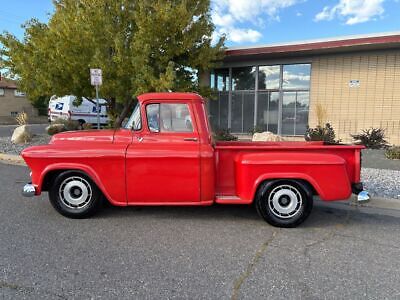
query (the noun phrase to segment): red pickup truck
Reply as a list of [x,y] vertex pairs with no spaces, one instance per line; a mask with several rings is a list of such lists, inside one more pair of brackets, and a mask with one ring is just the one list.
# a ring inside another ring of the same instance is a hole
[[82,218],[91,216],[98,210],[104,200],[118,206],[145,205],[197,205],[202,206],[214,204],[254,204],[261,217],[273,226],[294,227],[303,222],[310,214],[313,204],[313,195],[327,201],[346,199],[353,193],[358,193],[363,200],[369,198],[360,181],[360,154],[362,147],[346,145],[326,145],[322,142],[214,142],[207,116],[205,100],[200,95],[189,93],[151,93],[139,96],[137,105],[125,127],[117,130],[98,130],[67,132],[54,135],[48,145],[35,146],[23,150],[22,156],[31,170],[32,183],[26,184],[23,189],[24,196],[40,195],[42,191],[48,191],[51,204],[62,215],[73,218]]

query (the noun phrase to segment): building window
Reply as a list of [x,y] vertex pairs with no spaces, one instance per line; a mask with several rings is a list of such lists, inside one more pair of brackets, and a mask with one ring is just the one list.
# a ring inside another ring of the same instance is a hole
[[17,117],[18,114],[19,113],[14,111],[10,113],[11,115],[11,117]]
[[228,128],[228,114],[229,98],[230,80],[229,69],[228,68],[224,69],[217,69],[212,72],[210,78],[210,87],[214,90],[213,97],[214,99],[210,100],[209,113],[210,113],[209,117],[211,125],[215,129],[224,129]]
[[5,94],[5,90],[2,88],[0,88],[0,96],[4,96]]
[[27,94],[18,90],[14,90],[14,93],[15,97],[25,97],[26,95]]
[[229,86],[230,82],[229,75],[229,69],[217,69],[212,72],[210,78],[210,87],[218,91],[229,91]]
[[242,67],[238,68],[233,68],[232,71],[232,89],[233,91],[240,90],[254,90],[255,88],[256,71],[256,67]]
[[[229,128],[234,133],[247,133],[255,127],[261,130],[283,135],[304,135],[308,122],[310,90],[311,64],[289,64],[285,65],[276,65],[254,66],[223,69],[222,83],[218,85],[218,74],[221,74],[221,70],[216,70],[211,76],[214,88],[219,91],[215,95],[218,101],[211,101],[210,106],[211,122],[215,128],[225,129]],[[231,74],[231,83],[229,83],[229,74]]]
[[310,64],[297,64],[293,65],[283,65],[283,89],[309,89],[310,83],[310,68],[311,68]]
[[258,98],[257,121],[257,129],[260,129],[264,131],[268,131],[277,134],[278,132],[279,110],[279,103],[280,93],[277,91],[260,91],[258,94]]
[[280,66],[278,65],[275,65],[271,66],[261,66],[259,67],[258,76],[258,89],[263,90],[279,89],[280,83]]

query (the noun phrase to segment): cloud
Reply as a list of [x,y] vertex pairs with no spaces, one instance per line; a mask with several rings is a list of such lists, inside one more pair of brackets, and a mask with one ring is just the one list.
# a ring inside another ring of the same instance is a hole
[[314,19],[316,22],[321,21],[330,21],[338,17],[340,18],[344,18],[347,25],[351,25],[366,22],[375,19],[380,16],[384,13],[383,2],[386,0],[339,0],[338,4],[332,7],[328,6],[325,6],[322,11],[317,14]]
[[245,42],[256,42],[263,36],[260,32],[251,28],[252,26],[263,27],[266,21],[280,21],[279,12],[283,9],[305,0],[223,0],[212,0],[212,19],[217,28],[217,34],[226,34],[229,40],[236,43]]

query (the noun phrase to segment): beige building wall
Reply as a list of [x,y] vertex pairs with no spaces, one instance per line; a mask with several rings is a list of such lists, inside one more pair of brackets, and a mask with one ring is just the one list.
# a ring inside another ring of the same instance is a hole
[[[328,122],[332,124],[338,137],[344,142],[352,142],[350,134],[355,134],[364,129],[381,127],[386,129],[386,133],[389,143],[400,145],[400,50],[395,51],[389,51],[323,56],[313,58],[312,65],[310,107],[309,124],[311,128],[317,125],[316,107],[319,102],[326,109]],[[353,87],[350,86],[350,81],[353,81]],[[359,86],[356,81],[359,80]]]
[[11,112],[20,112],[24,111],[30,116],[37,116],[37,110],[33,107],[25,96],[19,97],[14,94],[15,89],[7,88],[0,88],[4,90],[4,95],[0,97],[0,119],[8,119],[12,118]]

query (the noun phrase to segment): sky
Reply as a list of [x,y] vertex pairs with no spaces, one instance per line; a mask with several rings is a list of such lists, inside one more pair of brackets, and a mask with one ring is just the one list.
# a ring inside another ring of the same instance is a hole
[[[211,16],[216,27],[215,37],[226,33],[228,47],[238,47],[275,43],[353,35],[400,31],[400,0],[211,0],[212,6]],[[15,0],[9,1],[3,0],[0,9],[0,31],[9,31],[21,39],[24,32],[20,25],[32,18],[36,18],[46,23],[53,10],[52,0]]]

